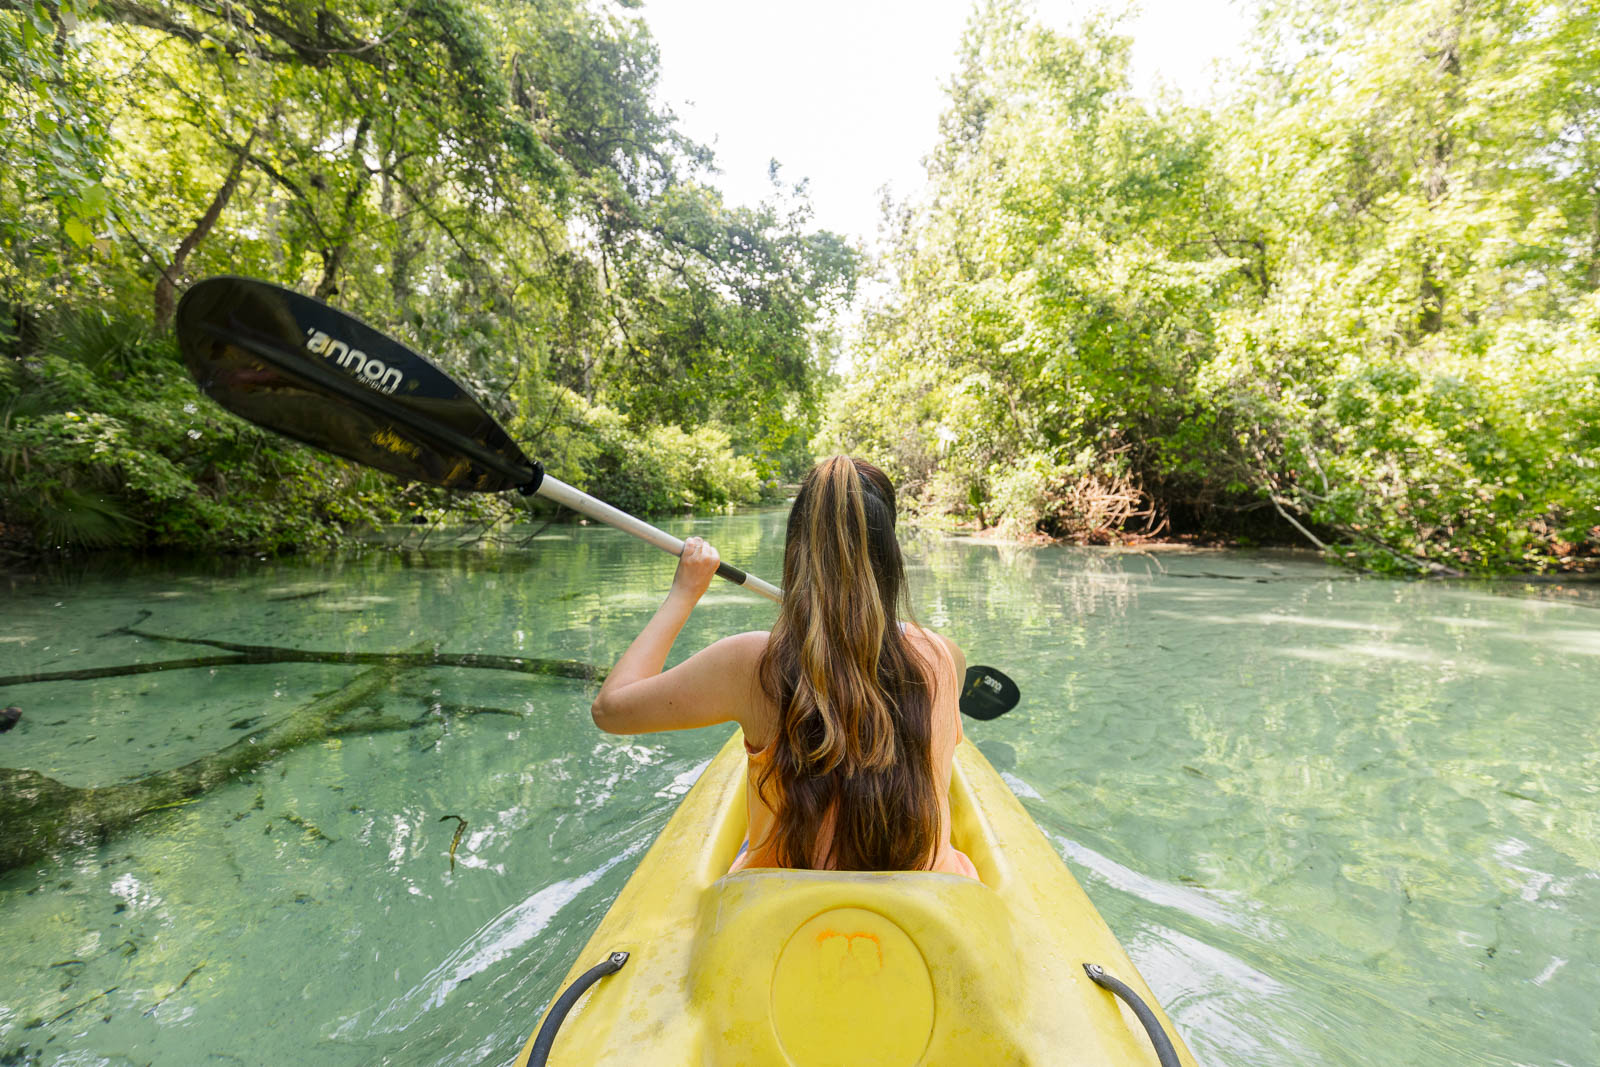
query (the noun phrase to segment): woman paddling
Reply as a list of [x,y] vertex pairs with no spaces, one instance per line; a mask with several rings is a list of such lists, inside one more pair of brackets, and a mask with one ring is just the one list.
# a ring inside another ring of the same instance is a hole
[[788,519],[783,575],[784,599],[774,629],[727,636],[663,673],[667,652],[716,572],[718,552],[699,538],[688,539],[664,604],[612,669],[593,704],[594,722],[609,733],[632,734],[736,722],[742,727],[748,756],[749,831],[733,869],[764,867],[854,870],[933,870],[978,877],[969,858],[951,846],[948,794],[954,750],[963,735],[957,701],[965,660],[953,642],[898,618],[905,585],[903,560],[894,535],[894,489],[883,471],[868,463],[836,455],[807,473]]

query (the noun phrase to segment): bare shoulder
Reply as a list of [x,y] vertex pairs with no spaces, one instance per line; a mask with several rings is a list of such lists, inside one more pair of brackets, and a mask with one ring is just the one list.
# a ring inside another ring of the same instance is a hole
[[[955,745],[959,743],[964,734],[959,711],[959,695],[963,686],[966,669],[965,657],[959,646],[944,636],[918,626],[908,624],[906,628],[908,636],[923,648],[923,654],[933,671],[936,700],[943,706],[948,701]],[[946,720],[941,716],[936,716],[936,730],[942,730],[937,724]]]
[[709,645],[698,655],[704,658],[709,666],[730,681],[753,682],[760,659],[767,647],[769,636],[768,631],[750,631],[724,637]]
[[753,667],[765,651],[770,637],[769,631],[749,631],[728,636],[719,640],[713,647],[720,647],[730,659],[742,662],[747,662]]
[[726,680],[744,691],[739,703],[740,711],[736,717],[748,741],[757,748],[764,747],[776,730],[776,717],[762,693],[759,675],[759,664],[769,644],[770,635],[769,631],[750,631],[723,638],[717,644],[724,647],[726,654]]
[[966,666],[966,659],[960,647],[947,637],[909,622],[906,626],[907,632],[924,645],[932,652],[936,653],[942,651],[948,655],[954,667],[954,671],[958,685],[965,674]]

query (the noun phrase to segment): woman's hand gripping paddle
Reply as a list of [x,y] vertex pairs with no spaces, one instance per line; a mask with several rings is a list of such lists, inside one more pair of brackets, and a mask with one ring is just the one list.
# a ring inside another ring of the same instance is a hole
[[[357,319],[313,299],[276,285],[225,275],[198,282],[185,293],[176,313],[177,336],[185,362],[203,391],[230,410],[252,422],[321,449],[409,480],[465,491],[534,493],[633,535],[676,556],[682,553],[683,541],[546,474],[540,464],[530,460],[473,396],[426,358]],[[717,574],[778,602],[781,590],[724,562]]]

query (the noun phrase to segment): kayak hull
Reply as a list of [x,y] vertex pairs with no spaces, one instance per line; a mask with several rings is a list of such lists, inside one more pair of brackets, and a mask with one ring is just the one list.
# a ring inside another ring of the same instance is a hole
[[[559,1029],[550,1064],[645,1062],[711,1065],[910,1065],[924,1063],[1157,1065],[1157,1055],[1132,1011],[1087,978],[1083,964],[1095,962],[1133,988],[1157,1012],[1184,1064],[1195,1064],[1147,986],[1064,864],[1001,778],[969,741],[957,749],[951,790],[952,842],[972,859],[982,881],[933,872],[828,872],[756,869],[727,874],[746,828],[744,749],[737,732],[706,768],[580,954],[562,987],[616,950],[631,953],[628,964],[584,995]],[[516,1063],[527,1063],[532,1037]]]

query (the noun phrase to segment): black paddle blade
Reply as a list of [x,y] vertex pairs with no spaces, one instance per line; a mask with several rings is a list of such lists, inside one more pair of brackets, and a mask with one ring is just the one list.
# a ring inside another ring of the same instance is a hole
[[460,490],[493,492],[527,485],[538,477],[534,466],[498,424],[469,393],[427,359],[353,317],[291,290],[246,278],[223,276],[202,280],[187,290],[176,311],[176,330],[183,359],[202,390],[225,407],[252,422],[318,448],[407,479]]
[[985,721],[995,719],[1012,709],[1020,701],[1020,692],[1014,681],[998,670],[985,666],[968,666],[959,701],[960,712],[972,718]]

